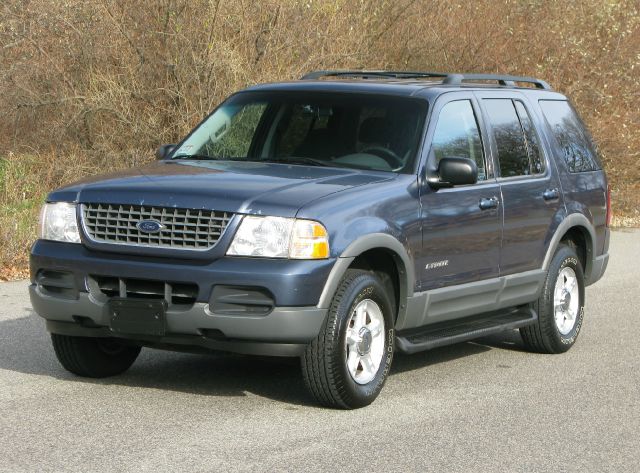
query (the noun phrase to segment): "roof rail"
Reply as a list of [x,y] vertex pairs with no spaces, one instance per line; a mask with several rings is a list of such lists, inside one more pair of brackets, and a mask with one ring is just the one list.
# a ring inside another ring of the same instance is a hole
[[370,78],[389,78],[401,79],[436,78],[445,78],[449,75],[447,73],[425,72],[403,71],[376,71],[354,70],[321,70],[308,73],[299,80],[315,80],[324,77],[344,77],[361,78],[365,79]]
[[465,81],[473,82],[484,81],[497,81],[500,86],[515,87],[517,82],[533,84],[536,88],[550,90],[551,86],[546,82],[542,80],[530,77],[506,75],[494,74],[485,74],[469,73],[461,74],[453,73],[447,75],[442,84],[459,85]]
[[460,85],[464,82],[496,81],[500,86],[509,87],[516,87],[517,83],[526,83],[531,84],[538,89],[551,90],[551,86],[546,82],[542,80],[529,77],[494,74],[462,73],[414,72],[416,71],[375,71],[353,70],[323,70],[311,72],[303,76],[300,80],[315,80],[325,77],[341,77],[366,79],[375,78],[404,79],[417,79],[438,78],[442,79],[442,84],[451,85]]

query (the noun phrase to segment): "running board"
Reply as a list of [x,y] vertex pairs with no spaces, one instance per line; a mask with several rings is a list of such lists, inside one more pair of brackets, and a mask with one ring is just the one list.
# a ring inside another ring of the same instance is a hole
[[445,322],[400,332],[396,335],[396,347],[399,352],[409,354],[470,340],[530,325],[536,322],[538,315],[532,308],[526,307],[505,312],[493,313]]

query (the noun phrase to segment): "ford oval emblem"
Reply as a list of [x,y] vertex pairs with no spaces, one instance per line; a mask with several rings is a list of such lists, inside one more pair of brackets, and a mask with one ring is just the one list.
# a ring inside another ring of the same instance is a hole
[[159,232],[166,227],[159,222],[155,220],[142,220],[137,223],[136,226],[141,232],[150,234],[154,234]]

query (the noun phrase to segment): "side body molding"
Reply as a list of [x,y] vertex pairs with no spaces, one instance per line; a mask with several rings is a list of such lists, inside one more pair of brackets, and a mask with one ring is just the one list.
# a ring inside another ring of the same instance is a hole
[[399,275],[400,303],[398,310],[398,319],[402,319],[406,308],[406,299],[413,294],[415,285],[415,277],[413,263],[406,249],[401,242],[391,235],[383,233],[372,233],[356,240],[347,247],[338,258],[331,271],[320,297],[318,308],[327,309],[344,274],[356,257],[369,250],[376,249],[386,249],[391,253],[397,266]]
[[488,313],[522,305],[534,301],[538,296],[546,276],[546,271],[540,270],[533,270],[521,273],[435,289],[417,294],[409,299],[405,318],[399,319],[396,325],[397,330],[413,329],[436,323],[447,322],[482,313]]

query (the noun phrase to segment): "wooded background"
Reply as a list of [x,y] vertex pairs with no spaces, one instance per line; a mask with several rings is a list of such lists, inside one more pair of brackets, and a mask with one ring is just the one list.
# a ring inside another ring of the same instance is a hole
[[555,89],[568,94],[587,123],[599,147],[614,193],[615,224],[636,226],[640,221],[640,172],[637,165],[640,152],[640,2],[636,0],[476,0],[472,2],[444,0],[155,0],[3,0],[0,10],[0,278],[24,277],[29,246],[35,237],[38,210],[48,190],[84,176],[152,161],[155,148],[162,143],[176,142],[231,92],[255,83],[295,79],[310,70],[342,68],[491,72],[534,76],[549,81]]

